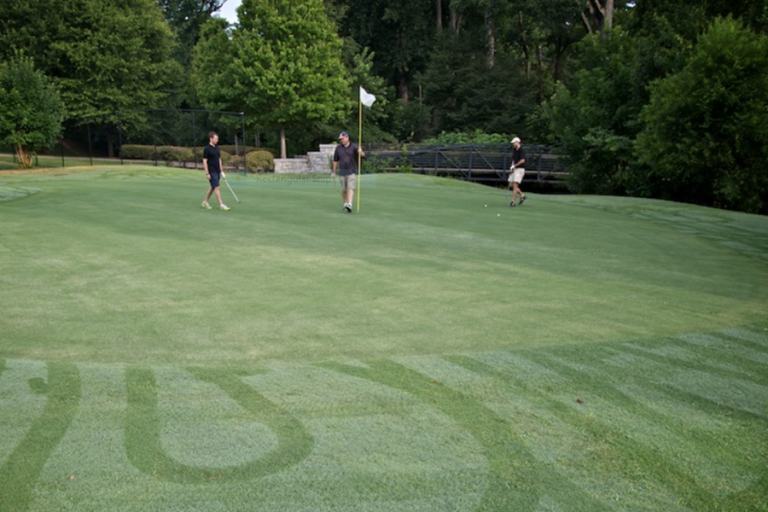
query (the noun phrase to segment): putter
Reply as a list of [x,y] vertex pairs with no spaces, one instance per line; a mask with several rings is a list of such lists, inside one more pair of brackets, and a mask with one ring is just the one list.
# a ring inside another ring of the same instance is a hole
[[222,177],[227,186],[234,197],[238,203],[242,203],[241,202],[228,182],[228,181],[225,174],[222,173]]

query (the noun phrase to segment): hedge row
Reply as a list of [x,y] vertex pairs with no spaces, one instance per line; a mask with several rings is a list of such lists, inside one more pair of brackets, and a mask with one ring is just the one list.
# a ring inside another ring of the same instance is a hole
[[[161,146],[133,145],[127,144],[122,146],[121,151],[122,158],[126,159],[149,160],[153,161],[162,160],[168,165],[174,162],[185,164],[193,163],[197,160],[202,160],[202,148],[198,148],[196,159],[193,148],[173,146]],[[262,150],[252,150],[247,153],[246,157],[249,170],[260,171],[274,171],[274,157],[270,151]],[[221,159],[224,165],[231,165],[238,168],[243,167],[243,158],[233,156],[225,149],[220,148]]]
[[121,148],[121,157],[127,159],[153,160],[162,160],[168,162],[181,162],[186,163],[195,161],[195,157],[193,149],[184,147],[170,146],[161,146],[131,145],[123,145]]

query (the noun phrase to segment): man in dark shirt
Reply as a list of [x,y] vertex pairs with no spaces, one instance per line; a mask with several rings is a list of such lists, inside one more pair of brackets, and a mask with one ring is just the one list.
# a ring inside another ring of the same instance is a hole
[[211,131],[209,134],[209,144],[203,149],[203,165],[210,187],[201,206],[208,210],[212,209],[208,202],[213,193],[218,200],[220,209],[227,211],[231,209],[223,203],[220,192],[220,179],[223,173],[223,167],[220,155],[220,148],[216,147],[219,138],[216,132]]
[[333,159],[333,166],[331,177],[333,180],[338,167],[341,186],[341,191],[343,202],[343,208],[347,213],[351,213],[355,190],[356,176],[358,170],[357,161],[357,155],[365,156],[363,151],[354,143],[350,143],[348,132],[342,132],[339,136],[340,143],[335,149]]
[[[526,200],[526,196],[519,187],[525,175],[525,171],[524,167],[525,161],[525,151],[522,147],[520,138],[516,137],[511,141],[513,148],[511,172],[508,181],[513,186],[512,199],[509,207],[514,207],[518,204],[522,204]],[[515,202],[517,196],[521,197],[519,203]]]

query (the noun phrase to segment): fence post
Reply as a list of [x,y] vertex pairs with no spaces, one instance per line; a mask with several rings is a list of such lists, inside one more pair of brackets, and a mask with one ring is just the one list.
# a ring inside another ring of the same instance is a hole
[[242,137],[243,145],[243,157],[244,162],[243,165],[244,171],[244,175],[247,175],[248,171],[247,157],[247,142],[245,129],[244,112],[240,112],[241,120]]
[[122,133],[121,124],[120,113],[118,110],[117,114],[118,122],[119,147],[120,146],[119,150],[120,154],[121,165],[125,164],[124,163],[122,149]]
[[93,166],[93,158],[92,151],[91,136],[90,123],[91,122],[87,123],[88,143],[89,151],[90,165]]
[[196,133],[195,117],[195,113],[194,109],[191,111],[192,115],[192,129],[193,151],[193,155],[195,167],[193,168],[197,169],[197,160],[198,160],[197,156]]
[[473,155],[476,148],[474,144],[470,147],[469,162],[468,177],[470,181],[472,179],[472,175]]
[[542,178],[542,150],[539,146],[538,157],[538,162],[537,177],[537,181],[541,182]]
[[157,131],[156,120],[154,116],[152,118],[153,133],[154,155],[154,165],[157,166],[158,164],[157,140]]

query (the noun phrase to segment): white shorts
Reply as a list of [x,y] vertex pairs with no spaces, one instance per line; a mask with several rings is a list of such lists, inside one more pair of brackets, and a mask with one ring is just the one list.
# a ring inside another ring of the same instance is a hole
[[508,182],[515,182],[519,184],[521,183],[525,175],[525,169],[521,168],[515,168],[510,175],[508,179]]

